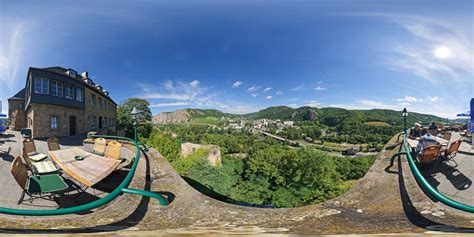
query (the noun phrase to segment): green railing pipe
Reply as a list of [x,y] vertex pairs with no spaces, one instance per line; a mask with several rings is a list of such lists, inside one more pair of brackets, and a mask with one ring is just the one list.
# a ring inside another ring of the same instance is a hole
[[168,200],[159,194],[152,192],[150,192],[143,190],[129,188],[125,188],[121,190],[123,191],[122,192],[130,194],[145,196],[153,198],[158,199],[160,204],[164,206],[169,205],[169,204]]
[[[108,139],[123,140],[130,141],[134,143],[137,150],[137,153],[133,164],[129,172],[125,178],[119,186],[113,191],[104,197],[95,201],[85,204],[73,207],[64,208],[60,209],[42,210],[37,210],[19,209],[0,207],[0,213],[13,215],[36,216],[40,216],[63,215],[77,213],[87,211],[104,205],[115,199],[117,197],[122,193],[130,193],[142,195],[159,199],[161,205],[166,205],[169,203],[163,201],[164,197],[158,194],[151,192],[140,190],[128,189],[128,185],[130,184],[132,180],[137,167],[140,156],[140,150],[139,143],[129,138],[116,136],[110,136],[94,135],[90,137],[100,137]],[[136,128],[135,131],[136,134]]]
[[409,165],[412,172],[417,180],[431,195],[442,203],[448,206],[465,212],[474,213],[474,206],[467,205],[454,200],[447,197],[436,190],[425,178],[421,173],[415,163],[411,155],[410,149],[407,142],[407,136],[406,131],[403,142],[406,151],[406,155],[408,159]]

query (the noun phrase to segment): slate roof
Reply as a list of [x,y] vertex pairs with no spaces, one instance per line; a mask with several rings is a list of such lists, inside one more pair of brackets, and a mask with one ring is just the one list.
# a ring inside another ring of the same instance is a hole
[[25,94],[25,88],[24,88],[21,90],[12,97],[7,100],[24,100]]

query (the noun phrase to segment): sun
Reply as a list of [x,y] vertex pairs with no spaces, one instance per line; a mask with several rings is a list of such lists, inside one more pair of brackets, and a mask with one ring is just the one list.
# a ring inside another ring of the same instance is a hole
[[438,58],[442,59],[447,58],[451,55],[451,51],[448,47],[444,46],[441,46],[437,48],[434,51],[434,55],[437,59]]

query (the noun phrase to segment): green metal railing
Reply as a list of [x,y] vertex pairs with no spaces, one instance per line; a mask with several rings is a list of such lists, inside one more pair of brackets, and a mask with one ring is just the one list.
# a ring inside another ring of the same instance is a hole
[[[136,134],[135,137],[135,141],[129,138],[116,136],[110,136],[94,135],[90,137],[94,137],[96,138],[100,137],[108,139],[132,141],[135,145],[137,152],[135,159],[129,172],[125,178],[117,188],[113,191],[104,197],[95,201],[85,204],[77,206],[65,208],[58,209],[44,210],[39,210],[17,209],[10,208],[0,207],[0,213],[7,214],[15,215],[34,216],[41,216],[62,215],[69,214],[78,213],[90,210],[104,205],[112,201],[122,193],[126,193],[145,196],[154,198],[158,199],[161,205],[167,205],[169,204],[167,199],[159,194],[143,190],[132,189],[128,188],[128,187],[132,180],[139,162],[140,154],[140,144],[136,140]],[[135,135],[136,133],[136,127],[135,129]]]
[[[409,164],[411,170],[413,174],[416,179],[423,187],[426,190],[436,199],[442,203],[453,208],[470,213],[474,213],[474,206],[467,205],[454,200],[449,198],[442,194],[429,183],[421,173],[411,155],[410,147],[407,142],[407,134],[405,129],[403,143],[406,152],[403,152],[403,154],[406,154]],[[398,153],[395,155],[399,155],[402,153]]]

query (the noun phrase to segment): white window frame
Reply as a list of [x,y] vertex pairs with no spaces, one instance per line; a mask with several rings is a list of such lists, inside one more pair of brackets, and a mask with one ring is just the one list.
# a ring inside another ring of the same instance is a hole
[[58,129],[58,116],[51,116],[50,119],[50,128],[53,129]]
[[96,116],[90,116],[92,117],[91,128],[92,129],[96,129]]
[[[74,97],[74,87],[70,85],[65,85],[64,96],[66,99],[70,99],[72,100],[76,99]],[[70,92],[72,93],[69,93]]]
[[48,95],[49,93],[49,80],[48,78],[44,78],[38,77],[36,78],[35,79],[35,85],[34,89],[36,94],[44,94]]
[[52,81],[51,84],[51,95],[59,97],[63,97],[63,83],[56,81]]
[[80,102],[84,102],[84,92],[82,88],[76,87],[76,101]]
[[93,93],[91,93],[91,104],[94,106],[96,106],[97,98],[97,96]]

